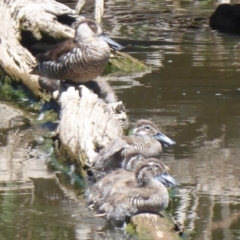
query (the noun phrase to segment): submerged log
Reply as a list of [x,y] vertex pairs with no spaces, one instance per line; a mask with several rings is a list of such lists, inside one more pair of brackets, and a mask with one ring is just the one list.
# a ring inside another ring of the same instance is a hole
[[176,240],[180,238],[173,228],[174,225],[167,219],[158,215],[154,214],[144,213],[145,214],[140,214],[136,215],[131,218],[131,222],[139,238],[139,239],[150,240]]
[[[0,69],[3,75],[7,75],[13,80],[20,81],[24,83],[35,95],[44,97],[38,83],[39,77],[35,75],[29,74],[36,63],[35,57],[33,55],[41,51],[48,49],[50,45],[65,40],[74,36],[74,24],[84,17],[82,17],[77,14],[77,12],[60,3],[50,0],[34,1],[36,0],[21,0],[17,1],[13,0],[7,1],[0,1],[0,17],[1,21],[0,36],[0,49],[1,53],[0,58]],[[132,68],[133,69],[140,70],[134,62]],[[128,67],[131,62],[126,59]],[[144,65],[139,62],[142,70]],[[127,58],[126,54],[123,58]],[[149,70],[146,66],[145,70]]]

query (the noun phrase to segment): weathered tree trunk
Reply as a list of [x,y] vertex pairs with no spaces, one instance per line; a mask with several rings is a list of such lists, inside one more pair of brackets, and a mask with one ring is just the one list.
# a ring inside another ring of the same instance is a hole
[[155,214],[143,213],[145,214],[140,214],[136,215],[131,218],[131,222],[133,225],[139,238],[139,239],[150,240],[175,240],[180,239],[178,235],[173,229],[174,224],[173,224],[167,219]]
[[63,92],[60,98],[61,112],[61,119],[58,130],[58,142],[59,156],[66,156],[68,163],[74,163],[80,172],[83,168],[85,164],[91,164],[99,149],[107,145],[110,141],[123,134],[123,127],[124,123],[127,123],[126,115],[122,103],[120,102],[106,104],[102,99],[99,99],[97,95],[93,93],[87,88],[85,86],[81,86],[78,91],[71,87],[65,92]]

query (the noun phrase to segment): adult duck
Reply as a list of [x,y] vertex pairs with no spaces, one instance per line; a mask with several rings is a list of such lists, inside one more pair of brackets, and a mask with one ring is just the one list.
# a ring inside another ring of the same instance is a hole
[[40,54],[36,55],[38,63],[35,70],[32,72],[39,75],[53,79],[68,80],[79,83],[90,81],[102,73],[108,62],[110,55],[110,46],[114,49],[118,50],[123,47],[109,38],[104,34],[101,28],[96,22],[89,19],[84,19],[77,24],[75,32],[75,37],[55,45],[52,49]]

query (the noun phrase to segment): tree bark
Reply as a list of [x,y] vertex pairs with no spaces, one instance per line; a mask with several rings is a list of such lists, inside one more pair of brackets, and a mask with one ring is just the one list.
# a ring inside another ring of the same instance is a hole
[[123,135],[123,126],[127,124],[127,117],[122,102],[111,103],[107,104],[95,94],[90,91],[89,89],[84,86],[80,86],[78,91],[72,87],[68,88],[67,92],[63,92],[60,98],[61,112],[60,121],[58,129],[57,145],[59,150],[59,156],[66,156],[62,159],[67,159],[68,163],[75,164],[75,166],[80,173],[83,173],[82,170],[85,165],[91,165],[95,156],[97,155],[97,151],[105,146],[118,136]]
[[158,215],[154,214],[144,213],[145,214],[140,214],[136,215],[131,218],[131,222],[133,225],[139,238],[139,239],[150,240],[175,240],[180,239],[178,235],[173,229],[174,224],[172,223],[167,219]]

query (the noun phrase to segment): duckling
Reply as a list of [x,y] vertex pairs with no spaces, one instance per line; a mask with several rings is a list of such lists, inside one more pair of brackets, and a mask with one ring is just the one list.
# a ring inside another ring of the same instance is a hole
[[119,137],[114,140],[106,147],[101,150],[94,160],[92,168],[93,172],[101,171],[108,172],[116,169],[121,167],[123,159],[127,156],[131,154],[138,154],[145,158],[149,158],[153,157],[156,158],[160,158],[162,151],[163,146],[170,146],[176,143],[175,142],[160,132],[159,133],[157,126],[151,121],[142,119],[137,121],[134,127],[133,132],[134,135],[129,136],[125,136]]
[[[116,183],[121,184],[125,184],[126,179],[133,181],[135,181],[135,176],[133,173],[138,165],[139,165],[145,162],[151,162],[149,161],[155,162],[161,167],[164,172],[166,172],[166,178],[167,178],[169,167],[164,164],[163,162],[158,159],[153,158],[145,159],[138,155],[132,156],[134,155],[130,155],[126,157],[130,160],[126,165],[123,166],[124,169],[119,169],[110,173],[99,181],[94,185],[92,193],[88,197],[90,205],[95,207],[95,208],[100,206],[104,201],[104,200],[108,194],[109,195],[110,191],[112,191],[111,194],[113,194],[113,192],[112,188]],[[175,180],[173,181],[170,175],[170,178],[169,183],[165,182],[164,183],[169,187],[173,186],[177,184]],[[171,185],[170,184],[170,183],[175,181],[175,183]],[[158,179],[161,181],[161,178]]]
[[131,172],[121,169],[116,170],[105,177],[95,184],[89,197],[89,203],[93,205],[95,209],[110,220],[125,222],[133,215],[143,212],[149,212],[158,214],[168,206],[169,196],[166,187],[171,187],[177,184],[175,179],[164,170],[164,166],[159,159],[147,159],[137,165],[135,172]]
[[89,19],[83,19],[77,24],[75,32],[75,38],[67,40],[54,46],[52,49],[40,54],[36,55],[38,63],[35,70],[32,72],[38,74],[38,75],[54,79],[67,80],[75,82],[86,82],[92,80],[102,73],[108,62],[110,55],[110,49],[109,45],[116,50],[120,50],[122,46],[112,40],[105,35],[99,25],[95,22]]

